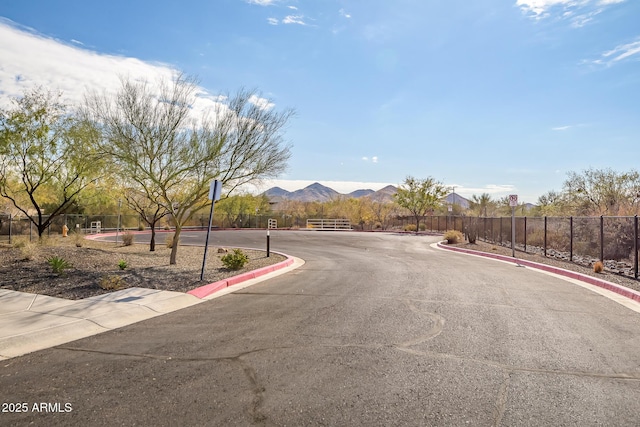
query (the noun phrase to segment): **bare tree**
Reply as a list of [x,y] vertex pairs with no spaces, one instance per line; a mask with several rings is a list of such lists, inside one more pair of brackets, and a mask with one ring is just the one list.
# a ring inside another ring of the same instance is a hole
[[13,108],[0,110],[0,195],[7,199],[35,225],[40,237],[56,217],[64,213],[74,202],[81,191],[98,179],[101,168],[101,162],[96,150],[99,139],[97,131],[90,123],[82,120],[60,100],[62,94],[56,94],[39,88],[26,93],[23,97],[13,100]]
[[196,212],[206,207],[210,202],[207,198],[210,182],[215,179],[220,180],[227,195],[240,185],[264,178],[276,176],[284,170],[291,151],[283,142],[282,132],[294,111],[277,112],[254,92],[242,90],[223,101],[216,102],[213,114],[199,118],[193,116],[193,108],[197,100],[197,85],[196,80],[179,75],[170,84],[163,80],[156,87],[146,82],[135,82],[123,78],[121,90],[114,97],[93,95],[87,99],[87,110],[103,130],[105,137],[103,150],[108,153],[126,177],[136,184],[136,189],[162,205],[169,213],[176,227],[169,264],[176,264],[178,243],[182,228]]
[[151,233],[149,248],[151,252],[155,251],[156,226],[160,220],[169,214],[169,212],[162,203],[157,201],[158,200],[157,195],[155,197],[141,192],[134,188],[126,188],[124,191],[124,195],[127,205],[133,210],[139,214],[142,221],[149,226]]

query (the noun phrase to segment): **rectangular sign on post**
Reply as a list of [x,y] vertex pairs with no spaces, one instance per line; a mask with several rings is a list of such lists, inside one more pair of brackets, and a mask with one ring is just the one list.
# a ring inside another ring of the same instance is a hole
[[517,207],[518,205],[518,196],[516,195],[509,195],[509,206],[512,207]]
[[221,185],[219,181],[215,180],[211,182],[208,199],[214,201],[216,201],[220,199],[221,195]]
[[215,180],[211,182],[211,184],[208,198],[212,201],[210,210],[209,223],[207,231],[204,251],[202,268],[201,270],[200,281],[204,280],[204,275],[206,264],[207,255],[209,242],[209,238],[212,225],[212,217],[213,219],[215,201],[220,200],[221,190],[221,184],[219,180]]

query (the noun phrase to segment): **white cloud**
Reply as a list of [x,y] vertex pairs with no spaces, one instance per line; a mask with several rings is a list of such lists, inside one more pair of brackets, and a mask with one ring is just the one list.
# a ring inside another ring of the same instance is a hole
[[160,78],[170,79],[177,71],[172,66],[165,64],[145,62],[135,58],[97,53],[38,34],[31,30],[20,28],[8,20],[0,19],[0,54],[2,61],[0,68],[0,90],[3,95],[0,102],[7,103],[9,98],[22,96],[26,90],[39,86],[62,91],[66,102],[80,103],[88,90],[114,92],[120,88],[120,76],[125,76],[134,80],[147,79],[151,81]]
[[552,130],[557,131],[562,131],[567,130],[573,127],[569,125],[566,126],[561,126],[552,128]]
[[611,66],[624,60],[635,59],[640,60],[640,39],[636,40],[637,41],[619,45],[612,49],[601,54],[600,58],[593,60],[585,60],[581,62],[585,64]]
[[282,21],[282,23],[286,24],[290,24],[307,25],[304,21],[304,16],[302,15],[287,15]]
[[378,163],[378,158],[377,156],[373,156],[372,159],[371,159],[373,163]]
[[341,16],[348,19],[352,16],[343,9],[340,9],[339,12],[340,16]]
[[620,45],[611,50],[606,52],[601,55],[606,58],[612,57],[609,62],[617,62],[638,54],[640,53],[640,40],[631,43]]
[[[21,97],[25,92],[38,86],[55,91],[62,91],[64,102],[73,105],[78,105],[84,101],[84,97],[90,92],[104,93],[108,94],[117,92],[121,87],[121,77],[137,81],[147,81],[153,86],[163,79],[169,82],[179,71],[167,64],[145,62],[135,58],[121,56],[102,54],[56,40],[39,34],[32,30],[20,28],[10,21],[0,18],[0,57],[2,61],[0,68],[0,107],[9,107],[12,98]],[[198,119],[207,114],[223,113],[228,109],[224,104],[228,97],[210,94],[204,87],[197,87],[196,98],[192,109],[194,117]],[[253,95],[249,101],[260,108],[269,109],[275,105],[266,99]]]
[[[485,193],[489,194],[493,197],[498,197],[505,196],[511,194],[516,194],[517,189],[514,185],[506,184],[488,184],[482,187],[467,187],[463,186],[455,185],[455,192],[460,195],[464,197],[469,198],[473,195],[479,195]],[[453,187],[450,184],[446,187]]]
[[279,20],[275,18],[268,18],[267,20],[269,24],[273,25],[277,25],[279,24]]
[[252,4],[254,4],[262,6],[268,6],[274,4],[278,0],[247,0],[247,3]]
[[298,8],[294,6],[288,6],[289,9],[294,10],[298,10]]
[[364,161],[368,161],[369,159],[369,158],[365,156],[366,157],[362,157],[363,162]]
[[269,100],[265,98],[261,98],[255,95],[251,95],[249,99],[249,102],[255,105],[259,108],[263,110],[268,110],[274,107],[275,105],[276,104],[270,102]]
[[593,20],[595,16],[603,12],[606,7],[624,2],[627,0],[517,0],[516,4],[525,13],[537,20],[546,18],[552,16],[555,12],[560,18],[571,20],[571,25],[576,28],[580,28]]

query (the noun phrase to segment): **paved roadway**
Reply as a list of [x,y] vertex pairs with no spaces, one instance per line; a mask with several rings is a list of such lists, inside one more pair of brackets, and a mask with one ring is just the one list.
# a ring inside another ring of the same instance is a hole
[[[272,231],[272,249],[302,257],[307,263],[293,272],[215,300],[86,339],[2,362],[0,373],[0,397],[5,411],[8,403],[28,403],[28,413],[0,413],[0,425],[276,425],[387,426],[474,425],[485,426],[638,425],[640,408],[640,315],[600,295],[554,277],[508,264],[433,249],[436,237],[370,233],[298,232]],[[264,231],[215,232],[212,236],[212,245],[264,246]],[[186,234],[183,242],[203,241],[203,233]],[[48,403],[48,413],[34,411],[33,404]]]

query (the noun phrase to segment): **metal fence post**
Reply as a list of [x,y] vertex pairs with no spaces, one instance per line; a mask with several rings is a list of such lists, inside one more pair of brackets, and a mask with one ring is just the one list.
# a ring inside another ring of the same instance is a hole
[[503,242],[502,239],[502,232],[503,220],[502,215],[499,219],[499,227],[498,242],[501,246]]
[[545,216],[544,219],[544,240],[543,244],[544,254],[545,258],[547,255],[547,216]]
[[524,251],[526,254],[527,246],[527,218],[525,215],[524,220],[524,239],[523,237],[524,243]]
[[600,261],[604,262],[604,216],[601,215],[600,218]]
[[573,261],[573,241],[574,237],[573,222],[573,216],[571,216],[570,219],[570,261]]
[[639,238],[638,233],[639,232],[638,227],[638,215],[635,215],[634,218],[634,278],[638,280],[638,236]]

